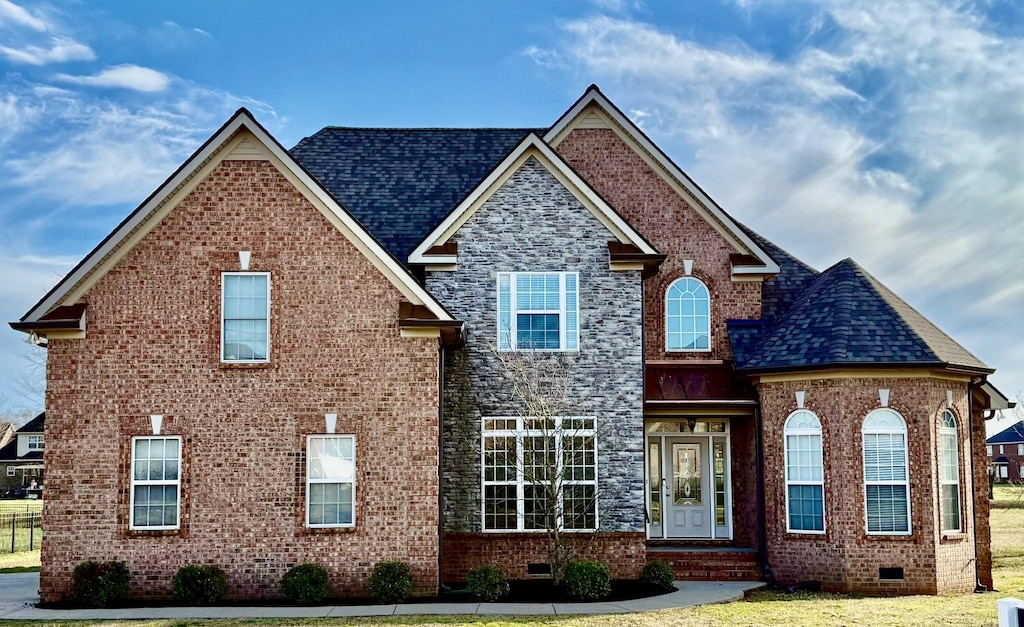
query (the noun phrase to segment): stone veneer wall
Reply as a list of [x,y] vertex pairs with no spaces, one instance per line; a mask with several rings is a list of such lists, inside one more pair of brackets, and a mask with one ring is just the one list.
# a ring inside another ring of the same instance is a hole
[[[88,293],[88,337],[83,340],[52,340],[49,345],[46,436],[48,473],[41,583],[41,600],[54,602],[68,595],[72,568],[84,560],[124,560],[132,572],[131,591],[137,597],[169,597],[173,573],[184,564],[215,563],[227,570],[230,598],[277,597],[281,576],[294,564],[316,561],[329,569],[333,595],[367,595],[370,570],[379,559],[402,559],[411,563],[417,594],[434,594],[438,583],[438,340],[401,338],[397,324],[401,294],[268,162],[223,162]],[[183,436],[181,529],[167,532],[128,531],[131,436],[151,434],[149,414],[164,413],[163,434]],[[356,524],[353,529],[311,530],[305,527],[305,435],[325,432],[324,413],[338,412],[337,433],[356,435]],[[239,366],[219,363],[220,272],[239,270],[239,249],[252,251],[252,270],[271,272],[271,357],[269,365]]]
[[[728,319],[758,319],[761,314],[761,282],[732,282],[729,255],[738,252],[715,229],[610,129],[576,128],[558,145],[557,151],[657,249],[668,256],[658,274],[645,280],[644,291],[646,359],[731,359],[732,355],[726,325]],[[693,260],[693,275],[707,284],[711,297],[711,352],[667,352],[665,333],[665,296],[671,282],[683,275],[683,260]]]
[[[970,472],[971,444],[979,432],[968,427],[969,402],[966,382],[921,378],[813,379],[760,384],[764,429],[767,541],[769,563],[775,579],[785,586],[803,580],[820,580],[827,590],[881,594],[965,593],[974,590],[974,480]],[[868,413],[880,407],[878,388],[890,389],[889,407],[900,412],[907,421],[911,512],[911,536],[870,536],[866,534],[861,426]],[[788,415],[796,409],[795,391],[806,390],[806,408],[814,412],[822,422],[825,487],[826,535],[786,533],[783,427]],[[946,390],[952,390],[959,427],[963,533],[951,534],[941,532],[937,483],[938,447],[938,420],[947,403]],[[878,579],[880,567],[904,567],[905,579],[895,581]]]
[[[575,414],[596,416],[598,433],[599,523],[602,531],[629,534],[627,544],[644,545],[642,300],[640,272],[609,270],[607,241],[613,237],[541,164],[531,157],[457,232],[458,268],[457,272],[427,272],[426,287],[468,327],[465,348],[446,352],[444,367],[442,471],[443,523],[445,532],[460,532],[457,541],[445,542],[443,579],[456,581],[467,565],[457,562],[473,542],[481,554],[494,549],[508,575],[517,576],[525,569],[524,554],[536,554],[546,541],[544,534],[481,534],[481,418],[520,413],[507,376],[493,349],[497,341],[497,271],[578,271],[580,350],[549,356],[567,363],[573,379],[571,393],[579,404]],[[643,566],[643,551],[622,549],[635,555],[634,572]],[[511,536],[521,535],[515,551],[502,551]]]

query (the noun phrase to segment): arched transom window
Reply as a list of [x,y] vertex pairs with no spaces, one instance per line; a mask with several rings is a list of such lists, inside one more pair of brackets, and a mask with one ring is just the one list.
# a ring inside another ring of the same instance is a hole
[[910,535],[909,475],[907,449],[907,429],[905,420],[898,412],[887,408],[873,410],[865,419],[862,428],[867,527],[867,533],[874,535]]
[[710,351],[710,298],[708,289],[704,283],[694,277],[682,277],[673,282],[669,287],[666,294],[666,345],[668,351]]
[[942,415],[939,432],[940,450],[940,508],[942,520],[942,530],[959,532],[961,528],[959,470],[958,441],[956,417],[947,409]]
[[789,416],[784,426],[787,527],[788,532],[803,533],[825,533],[823,478],[822,429],[820,421],[816,415],[808,410],[798,409]]

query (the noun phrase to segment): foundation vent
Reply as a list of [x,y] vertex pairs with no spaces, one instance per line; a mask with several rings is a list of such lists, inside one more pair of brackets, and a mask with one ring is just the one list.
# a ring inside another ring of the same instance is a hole
[[883,567],[879,569],[879,580],[904,580],[904,567]]

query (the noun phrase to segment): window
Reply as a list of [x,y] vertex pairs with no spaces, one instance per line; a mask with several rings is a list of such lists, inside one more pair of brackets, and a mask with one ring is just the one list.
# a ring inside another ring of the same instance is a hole
[[1004,449],[1004,445],[999,445],[999,452],[1000,454],[1004,454],[1005,453]]
[[906,423],[900,413],[884,408],[873,411],[865,418],[862,429],[866,504],[867,534],[909,535],[910,531],[909,490]]
[[570,351],[578,350],[579,338],[578,311],[578,273],[498,273],[498,345],[500,350],[537,350]]
[[355,520],[355,437],[351,435],[309,435],[307,439],[306,489],[307,497],[307,526],[315,528],[338,527],[354,527]]
[[683,277],[671,283],[666,294],[666,329],[667,351],[710,351],[710,300],[708,288],[698,279],[691,277]]
[[1004,463],[996,464],[997,473],[997,477],[1003,479],[1008,479],[1008,465]]
[[1024,456],[1024,444],[1018,444],[1017,447],[1017,455],[1020,456]]
[[482,463],[483,477],[483,527],[485,531],[546,531],[549,522],[565,530],[595,530],[597,526],[597,474],[595,417],[561,417],[547,420],[512,418],[484,418]]
[[987,456],[991,457],[993,454],[993,449],[992,445],[988,445],[986,446]]
[[132,441],[132,471],[130,503],[130,528],[152,530],[179,529],[180,507],[180,482],[181,438],[177,436],[165,437],[135,437]]
[[44,450],[44,436],[40,435],[30,435],[27,437],[28,443],[28,450]]
[[15,477],[16,467],[12,466],[7,466],[6,471],[6,476],[9,477]]
[[957,426],[955,416],[949,410],[943,412],[939,431],[940,447],[940,489],[942,525],[943,531],[961,531],[959,468]]
[[788,532],[809,533],[824,533],[824,525],[822,430],[820,421],[816,415],[809,411],[800,409],[792,413],[785,423],[784,431],[786,464],[785,469],[786,488],[787,528]]
[[222,276],[222,335],[221,357],[223,362],[268,362],[269,320],[269,273],[245,272],[224,272]]

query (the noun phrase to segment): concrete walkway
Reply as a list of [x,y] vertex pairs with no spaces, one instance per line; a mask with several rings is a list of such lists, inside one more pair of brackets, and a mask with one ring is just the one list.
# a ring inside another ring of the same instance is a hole
[[669,594],[629,601],[590,603],[413,603],[394,605],[330,606],[302,607],[298,606],[214,607],[169,607],[73,610],[48,610],[35,608],[32,604],[38,601],[38,573],[0,574],[0,619],[14,620],[145,619],[279,618],[346,617],[395,615],[538,615],[617,614],[661,610],[741,600],[746,592],[763,586],[763,582],[676,582],[677,591]]

